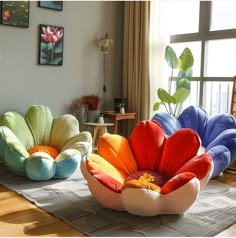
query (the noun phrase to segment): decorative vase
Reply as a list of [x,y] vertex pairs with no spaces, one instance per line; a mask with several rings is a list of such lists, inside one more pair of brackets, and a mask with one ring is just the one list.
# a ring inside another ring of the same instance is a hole
[[123,106],[122,108],[121,106],[120,111],[121,114],[125,114],[125,110]]
[[103,124],[104,122],[104,117],[103,116],[99,116],[98,121],[98,123]]
[[77,112],[77,118],[79,122],[79,125],[80,131],[84,131],[86,130],[86,126],[87,125],[83,124],[87,122],[87,111],[85,107],[80,107]]
[[100,114],[100,110],[88,110],[88,114],[87,121],[90,122],[97,122]]

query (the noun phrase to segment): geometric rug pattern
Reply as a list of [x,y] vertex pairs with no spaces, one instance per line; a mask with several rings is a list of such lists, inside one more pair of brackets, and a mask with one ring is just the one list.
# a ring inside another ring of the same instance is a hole
[[[75,228],[89,236],[118,237],[126,237],[130,236],[141,237],[207,237],[214,236],[236,222],[236,187],[231,187],[218,182],[211,180],[203,191],[201,191],[197,200],[184,214],[178,215],[160,215],[152,217],[146,217],[136,216],[123,211],[116,211],[105,207],[98,203],[91,194],[79,168],[69,179],[53,179],[46,181],[33,181],[26,178],[11,174],[5,167],[0,167],[0,184],[5,186],[21,195],[47,212],[53,214]],[[145,208],[145,200],[143,205]]]

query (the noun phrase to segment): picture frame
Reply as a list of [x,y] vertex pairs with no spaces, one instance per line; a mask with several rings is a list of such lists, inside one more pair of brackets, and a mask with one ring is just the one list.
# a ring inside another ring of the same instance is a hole
[[63,1],[39,1],[39,7],[50,9],[59,11],[63,11]]
[[45,65],[62,66],[63,64],[63,55],[64,35],[64,27],[60,26],[56,26],[45,24],[40,24],[39,27],[40,36],[39,39],[39,64],[41,65]]
[[6,25],[19,27],[28,28],[29,26],[29,17],[30,5],[30,1],[1,1],[1,24]]

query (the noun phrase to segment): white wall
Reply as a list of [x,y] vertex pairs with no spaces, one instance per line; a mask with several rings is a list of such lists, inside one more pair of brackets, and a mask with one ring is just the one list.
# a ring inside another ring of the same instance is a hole
[[[0,25],[0,114],[13,110],[24,114],[29,106],[33,104],[42,104],[48,106],[51,110],[54,116],[70,112],[69,111],[71,103],[74,98],[90,94],[96,94],[103,98],[100,104],[100,109],[111,110],[113,109],[113,98],[121,96],[122,58],[123,20],[123,2],[118,2],[96,1],[92,2],[88,1],[64,1],[63,11],[57,11],[38,7],[38,1],[30,1],[30,7],[29,28],[22,28],[4,25]],[[64,27],[64,51],[63,66],[47,66],[38,64],[39,24],[49,24]],[[104,96],[102,89],[103,83],[103,56],[96,42],[97,39],[105,35],[108,26],[109,35],[115,40],[115,45],[106,58],[106,71],[107,91]]]

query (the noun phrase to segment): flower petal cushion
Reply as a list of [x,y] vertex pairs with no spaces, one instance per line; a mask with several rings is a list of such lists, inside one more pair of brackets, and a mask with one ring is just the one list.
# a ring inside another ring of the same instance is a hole
[[197,155],[200,145],[200,141],[199,137],[195,131],[191,129],[181,129],[168,138],[159,124],[154,121],[148,120],[140,123],[136,126],[128,139],[119,135],[114,135],[107,133],[100,137],[98,144],[98,150],[99,154],[91,154],[81,160],[81,170],[88,184],[90,191],[97,200],[106,207],[118,210],[125,210],[135,215],[148,216],[152,216],[160,214],[175,214],[184,213],[191,206],[198,196],[200,189],[203,189],[210,177],[213,169],[213,164],[210,155],[206,154]]
[[41,105],[34,105],[29,108],[24,117],[16,112],[5,112],[0,118],[0,161],[3,161],[12,172],[18,175],[25,176],[33,180],[47,180],[53,178],[65,178],[71,176],[77,168],[81,158],[91,152],[92,148],[92,140],[90,132],[84,132],[80,133],[77,119],[71,115],[63,115],[56,118],[53,118],[49,108]]
[[229,165],[233,163],[236,159],[236,136],[235,121],[232,115],[227,113],[220,113],[216,115],[211,117],[200,107],[194,106],[190,106],[183,111],[178,118],[175,117],[167,113],[156,113],[152,119],[158,122],[163,128],[168,137],[181,128],[190,128],[195,130],[201,138],[203,150],[202,151],[207,153],[211,155],[213,160],[214,165],[214,169],[211,178],[214,178],[227,169]]

